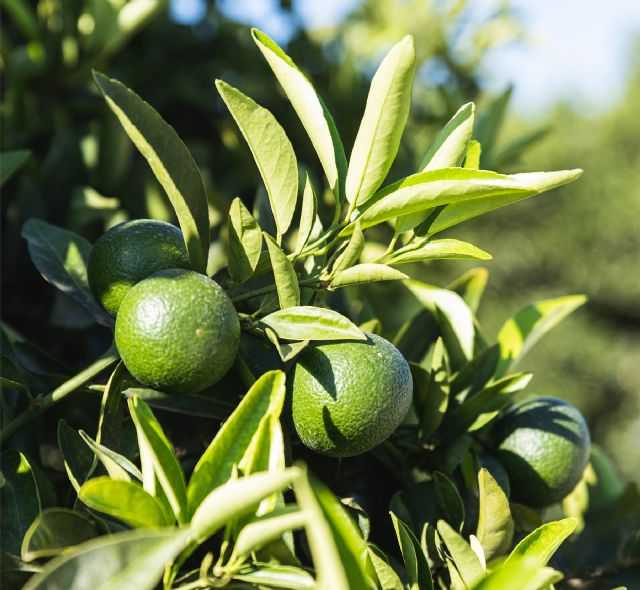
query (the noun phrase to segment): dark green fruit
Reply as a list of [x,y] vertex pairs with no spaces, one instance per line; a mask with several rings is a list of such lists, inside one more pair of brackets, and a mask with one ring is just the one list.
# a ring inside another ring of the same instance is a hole
[[90,288],[105,310],[115,316],[124,297],[131,287],[147,276],[162,269],[177,268],[191,268],[181,229],[162,221],[146,219],[138,219],[119,224],[108,231],[97,240],[90,254],[87,271]]
[[115,339],[118,350],[127,369],[142,384],[168,392],[181,393],[197,393],[218,382],[232,366],[237,354],[240,336],[240,324],[235,308],[225,291],[215,282],[202,274],[182,269],[170,269],[157,272],[132,287],[123,300],[116,320]]
[[512,499],[532,507],[543,507],[561,501],[579,483],[587,464],[590,451],[590,439],[588,427],[582,415],[573,405],[555,398],[544,397],[526,401],[515,406],[495,425],[494,432],[498,447],[497,456],[509,475]]
[[412,398],[412,377],[408,364],[400,352],[388,341],[374,334],[366,334],[367,341],[337,341],[310,346],[300,354],[290,376],[291,409],[294,426],[302,442],[316,452],[338,457],[346,457],[364,453],[384,441],[396,430],[408,413]]

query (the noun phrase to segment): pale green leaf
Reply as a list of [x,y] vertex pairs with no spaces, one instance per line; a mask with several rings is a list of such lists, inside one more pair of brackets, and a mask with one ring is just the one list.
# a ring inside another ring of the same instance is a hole
[[354,144],[350,158],[346,181],[346,197],[349,202],[359,205],[366,203],[385,179],[397,152],[409,112],[415,62],[415,54],[412,36],[407,36],[391,48],[384,58],[372,80],[363,117]]
[[94,458],[94,454],[87,446],[78,432],[69,426],[63,418],[58,424],[57,434],[58,444],[69,480],[76,492],[90,475],[93,468]]
[[298,173],[297,162],[293,148],[284,131],[271,112],[264,108],[235,88],[221,80],[216,80],[216,86],[242,133],[250,148],[265,185],[276,224],[278,237],[282,236],[290,226],[295,210],[298,191]]
[[317,215],[317,196],[309,175],[305,173],[305,181],[302,199],[300,222],[299,225],[294,254],[299,254],[307,243],[311,235]]
[[235,282],[240,283],[250,278],[256,269],[259,260],[262,247],[262,232],[259,226],[249,211],[238,197],[233,200],[229,212],[229,220],[228,224],[229,234],[228,263],[229,275]]
[[281,588],[287,590],[312,590],[316,588],[315,581],[309,573],[299,567],[273,564],[269,565],[262,564],[254,569],[244,570],[240,573],[234,575],[233,579],[257,585],[257,587],[274,588]]
[[370,544],[368,548],[370,558],[376,573],[381,590],[404,590],[405,588],[400,578],[390,564],[388,560],[381,550]]
[[549,331],[565,318],[586,302],[586,297],[582,295],[576,295],[544,300],[525,307],[519,311],[502,326],[498,336],[501,352],[501,359],[496,375],[503,375],[509,370]]
[[141,153],[147,160],[156,177],[166,192],[175,210],[185,241],[193,269],[199,272],[205,273],[209,246],[209,223],[207,199],[201,175],[187,148],[172,127],[147,103],[136,94],[118,81],[110,79],[98,72],[94,72],[94,79],[109,106],[121,123],[125,131]]
[[222,426],[209,446],[196,465],[188,486],[188,499],[189,513],[193,514],[208,493],[228,480],[232,475],[234,466],[239,465],[248,449],[266,413],[280,412],[285,394],[285,374],[280,371],[271,371],[264,374],[256,381],[229,418]]
[[475,169],[480,169],[480,164],[482,148],[480,142],[472,139],[469,143],[466,154],[464,164],[464,168]]
[[437,524],[437,529],[438,533],[442,539],[461,579],[467,588],[473,588],[478,582],[484,578],[485,574],[484,570],[480,561],[467,542],[444,520],[439,520]]
[[549,577],[545,571],[552,568],[545,568],[541,569],[538,563],[533,559],[519,559],[502,565],[488,574],[485,578],[479,581],[471,590],[504,590],[508,589],[529,590],[541,590],[549,584],[540,585],[541,576],[545,576],[547,581],[557,581],[563,578],[556,575]]
[[473,357],[475,335],[474,316],[462,298],[455,292],[439,288],[414,280],[409,280],[404,283],[421,304],[434,315],[440,327],[453,369],[457,369]]
[[430,241],[413,249],[402,249],[385,261],[389,264],[394,265],[431,260],[452,259],[490,260],[493,257],[488,253],[467,242],[454,239],[442,239]]
[[149,407],[141,398],[134,396],[128,400],[129,409],[137,432],[140,447],[146,446],[149,450],[154,473],[160,483],[178,523],[188,522],[187,509],[187,498],[184,474],[175,453],[162,428]]
[[510,511],[508,498],[487,469],[481,468],[478,474],[479,500],[479,511],[477,529],[477,537],[483,548],[486,559],[490,560],[505,552],[510,548],[514,533],[514,522]]
[[261,319],[261,322],[273,329],[279,338],[291,340],[331,340],[346,339],[365,340],[366,338],[360,329],[347,318],[334,310],[310,306],[297,306],[277,311]]
[[356,264],[360,257],[365,246],[365,239],[359,223],[356,223],[352,234],[346,247],[336,259],[332,267],[332,273],[335,273],[351,267]]
[[289,531],[299,529],[305,526],[307,521],[305,512],[298,510],[294,510],[296,511],[279,514],[273,516],[269,515],[245,525],[241,530],[236,541],[234,549],[234,553],[241,556],[246,555],[261,548],[271,542],[278,539],[285,533]]
[[144,490],[141,485],[127,481],[110,479],[109,477],[99,477],[86,481],[78,492],[79,499],[89,507],[93,509],[118,519],[135,528],[155,528],[169,526],[174,523],[167,521],[161,503],[153,496]]
[[30,525],[24,537],[21,549],[21,556],[23,560],[28,562],[45,557],[51,557],[70,547],[77,545],[97,536],[98,530],[94,523],[79,513],[63,508],[48,508],[41,512]]
[[384,264],[372,263],[363,263],[347,268],[336,273],[331,281],[330,286],[331,290],[357,284],[394,280],[400,280],[409,279],[408,275],[388,266]]
[[24,586],[23,590],[152,590],[160,580],[166,565],[172,561],[185,546],[186,532],[175,529],[169,530],[136,530],[99,537],[76,547],[73,551],[64,553],[46,564],[41,572],[37,574]]
[[517,544],[507,559],[507,563],[511,562],[520,558],[530,558],[535,559],[539,567],[546,565],[563,541],[573,533],[578,523],[578,519],[572,517],[556,521],[546,523],[532,532]]
[[339,202],[342,200],[343,187],[347,167],[344,149],[331,115],[309,81],[290,58],[277,44],[261,31],[251,29],[254,40],[275,74],[303,125],[318,155],[331,189]]
[[471,269],[450,283],[447,287],[448,290],[455,291],[460,295],[471,310],[475,314],[479,307],[480,302],[488,281],[489,273],[487,269],[483,267],[480,267]]
[[374,195],[362,208],[360,219],[363,229],[403,215],[425,211],[441,205],[479,201],[499,197],[523,197],[537,192],[508,176],[489,171],[458,168],[445,168],[412,175],[388,186]]
[[236,480],[230,480],[215,489],[204,498],[195,511],[191,520],[190,529],[190,535],[196,542],[201,543],[212,535],[223,526],[235,518],[247,514],[256,509],[261,500],[288,487],[299,474],[298,469],[291,468],[283,471],[258,473]]
[[138,468],[127,458],[98,443],[83,431],[78,432],[84,441],[94,453],[97,459],[101,461],[110,477],[114,479],[126,481],[131,481],[131,475],[135,477],[138,481],[142,482],[142,475]]
[[300,290],[296,273],[291,262],[283,251],[272,237],[264,233],[265,240],[267,244],[275,281],[279,302],[281,309],[298,306],[300,305]]

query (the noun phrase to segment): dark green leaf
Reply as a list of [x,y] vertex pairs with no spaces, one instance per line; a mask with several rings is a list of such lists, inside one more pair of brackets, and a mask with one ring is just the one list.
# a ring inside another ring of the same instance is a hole
[[80,434],[68,425],[65,420],[59,420],[57,433],[58,443],[66,471],[70,481],[77,493],[82,485],[90,475],[94,465],[94,453],[87,447]]
[[114,319],[101,308],[95,300],[88,284],[86,266],[92,246],[83,238],[67,230],[62,229],[37,219],[30,219],[23,225],[21,236],[26,239],[33,263],[45,279],[74,300],[83,305],[99,323],[110,327],[114,326]]
[[77,545],[97,536],[98,532],[95,524],[84,516],[76,512],[61,508],[49,508],[39,514],[28,529],[23,541],[21,550],[22,560],[30,561],[44,557],[51,557],[70,547]]
[[80,429],[79,433],[82,438],[95,454],[96,458],[101,461],[111,478],[127,481],[131,480],[130,475],[134,477],[141,482],[142,480],[142,474],[138,468],[128,459],[105,446],[95,441],[88,435]]
[[4,185],[24,164],[29,158],[32,153],[28,150],[14,150],[12,151],[4,151],[0,153],[0,187]]
[[399,519],[393,512],[390,513],[406,569],[410,585],[410,590],[433,590],[433,585],[430,569],[425,555],[418,541],[413,533],[406,524]]
[[436,470],[433,474],[434,489],[436,505],[440,515],[446,522],[458,531],[462,530],[462,526],[464,522],[465,514],[463,502],[455,485],[446,475]]
[[141,153],[147,160],[156,177],[166,192],[174,208],[184,236],[192,267],[199,272],[205,273],[209,247],[209,220],[207,199],[201,175],[187,148],[175,131],[152,107],[120,82],[109,78],[98,72],[94,72],[94,79],[108,105],[115,114],[126,132]]
[[221,80],[216,80],[216,87],[239,127],[250,148],[261,175],[267,191],[272,212],[275,218],[279,244],[282,236],[290,226],[295,211],[298,192],[298,174],[297,161],[291,144],[284,131],[271,112],[261,106],[238,90]]
[[2,550],[16,555],[20,555],[21,544],[29,526],[40,512],[40,499],[34,475],[30,465],[25,456],[15,449],[6,449],[0,455],[0,543]]

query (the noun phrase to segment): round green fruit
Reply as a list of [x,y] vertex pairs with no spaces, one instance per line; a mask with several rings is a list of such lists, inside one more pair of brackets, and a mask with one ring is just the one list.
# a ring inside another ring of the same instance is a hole
[[147,276],[160,270],[172,268],[191,268],[182,232],[174,225],[161,221],[146,219],[138,219],[119,224],[106,232],[96,242],[89,257],[87,272],[90,288],[103,307],[112,315],[116,315],[123,299],[131,287]]
[[168,392],[179,393],[197,393],[218,382],[230,369],[237,355],[240,336],[240,324],[235,308],[225,291],[215,282],[202,274],[182,269],[170,269],[157,272],[133,286],[122,301],[115,325],[115,342],[126,368],[142,384]]
[[497,456],[509,475],[512,499],[532,507],[543,507],[560,501],[579,483],[587,464],[590,451],[590,437],[588,427],[582,415],[573,405],[555,398],[541,397],[517,404],[501,418],[494,429],[497,442]]
[[291,413],[295,430],[303,443],[316,452],[337,457],[347,457],[364,453],[384,441],[396,430],[408,413],[412,398],[413,382],[408,364],[398,349],[386,340],[374,334],[366,334],[367,339],[360,341],[335,341],[309,346],[299,356],[290,377],[290,395]]

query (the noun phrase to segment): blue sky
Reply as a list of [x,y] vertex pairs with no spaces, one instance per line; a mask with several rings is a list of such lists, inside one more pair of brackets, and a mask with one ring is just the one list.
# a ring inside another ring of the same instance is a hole
[[[623,91],[629,68],[634,36],[640,36],[640,0],[511,0],[519,12],[529,37],[527,44],[512,44],[494,51],[486,63],[486,74],[490,87],[501,89],[511,82],[515,85],[514,108],[524,114],[535,115],[545,113],[557,99],[569,100],[576,108],[588,110],[604,110],[613,105]],[[277,9],[278,0],[221,0],[220,4],[229,16],[239,21],[262,28],[280,42],[286,43],[292,26]],[[294,4],[305,26],[314,27],[330,26],[340,20],[359,0],[294,0]],[[179,15],[197,15],[202,9],[204,0],[172,0],[172,11],[179,21]],[[473,0],[487,2],[493,0]]]

